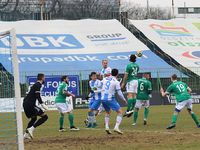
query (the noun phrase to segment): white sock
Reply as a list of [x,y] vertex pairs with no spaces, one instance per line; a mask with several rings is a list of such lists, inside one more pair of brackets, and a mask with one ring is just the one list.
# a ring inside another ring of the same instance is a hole
[[29,128],[32,132],[33,132],[35,128],[33,126]]
[[108,128],[109,128],[109,124],[110,116],[105,116],[105,127]]
[[122,115],[118,115],[116,119],[115,129],[119,129],[119,125],[121,124],[122,119]]

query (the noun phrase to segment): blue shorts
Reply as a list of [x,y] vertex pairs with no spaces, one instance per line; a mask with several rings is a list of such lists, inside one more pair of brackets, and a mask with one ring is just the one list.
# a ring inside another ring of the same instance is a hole
[[120,106],[116,100],[108,100],[106,101],[102,100],[103,107],[104,107],[107,112],[108,112],[112,109],[114,111],[118,111],[120,108]]
[[89,108],[93,110],[98,110],[99,106],[100,108],[101,102],[100,100],[91,100],[89,104]]

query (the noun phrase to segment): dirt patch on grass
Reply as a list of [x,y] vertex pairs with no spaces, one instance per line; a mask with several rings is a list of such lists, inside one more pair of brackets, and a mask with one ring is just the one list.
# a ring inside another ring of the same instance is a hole
[[26,150],[30,150],[34,149],[41,150],[55,150],[59,149],[63,150],[68,149],[72,150],[73,149],[80,150],[101,149],[109,149],[107,150],[114,149],[127,149],[131,148],[144,149],[156,149],[156,147],[159,149],[170,147],[174,145],[188,144],[196,142],[199,143],[200,141],[196,136],[200,136],[200,134],[198,133],[194,133],[170,132],[139,132],[135,131],[137,132],[127,132],[123,135],[111,134],[113,135],[101,134],[97,134],[92,136],[88,135],[78,137],[68,136],[61,136],[47,137],[35,139],[32,141],[26,141]]

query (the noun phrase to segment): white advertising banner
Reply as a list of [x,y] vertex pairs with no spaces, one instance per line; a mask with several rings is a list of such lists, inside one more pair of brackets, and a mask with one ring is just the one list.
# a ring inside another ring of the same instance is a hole
[[[64,54],[92,54],[101,53],[124,52],[129,52],[134,49],[137,50],[147,50],[147,47],[135,38],[119,21],[115,20],[102,20],[86,19],[84,20],[78,20],[74,21],[64,20],[42,21],[28,21],[6,22],[0,22],[0,30],[12,28],[16,28],[18,53],[21,54],[48,54],[57,54],[55,55]],[[8,38],[3,38],[5,39],[1,39],[0,45],[2,49],[8,46]]]
[[163,52],[167,54],[171,57],[181,65],[192,71],[200,76],[200,72],[196,69],[200,67],[200,19],[174,19],[172,20],[130,20],[131,23],[142,32],[145,36],[156,44]]
[[[0,113],[5,112],[14,112],[15,110],[15,103],[14,98],[0,98]],[[42,96],[42,101],[43,99],[44,104],[48,106],[49,110],[58,110],[56,109],[55,100],[55,96]],[[73,110],[73,102],[72,97],[68,97],[66,100],[70,109]],[[25,98],[22,98],[21,101],[23,104],[23,99]],[[41,106],[37,103],[36,105],[40,107]],[[21,103],[22,109],[23,112],[23,106]]]

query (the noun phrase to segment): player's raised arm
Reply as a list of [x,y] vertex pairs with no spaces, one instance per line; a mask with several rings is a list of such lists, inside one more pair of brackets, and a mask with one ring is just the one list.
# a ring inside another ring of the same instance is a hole
[[190,87],[187,87],[188,92],[189,92],[191,95],[192,91]]

